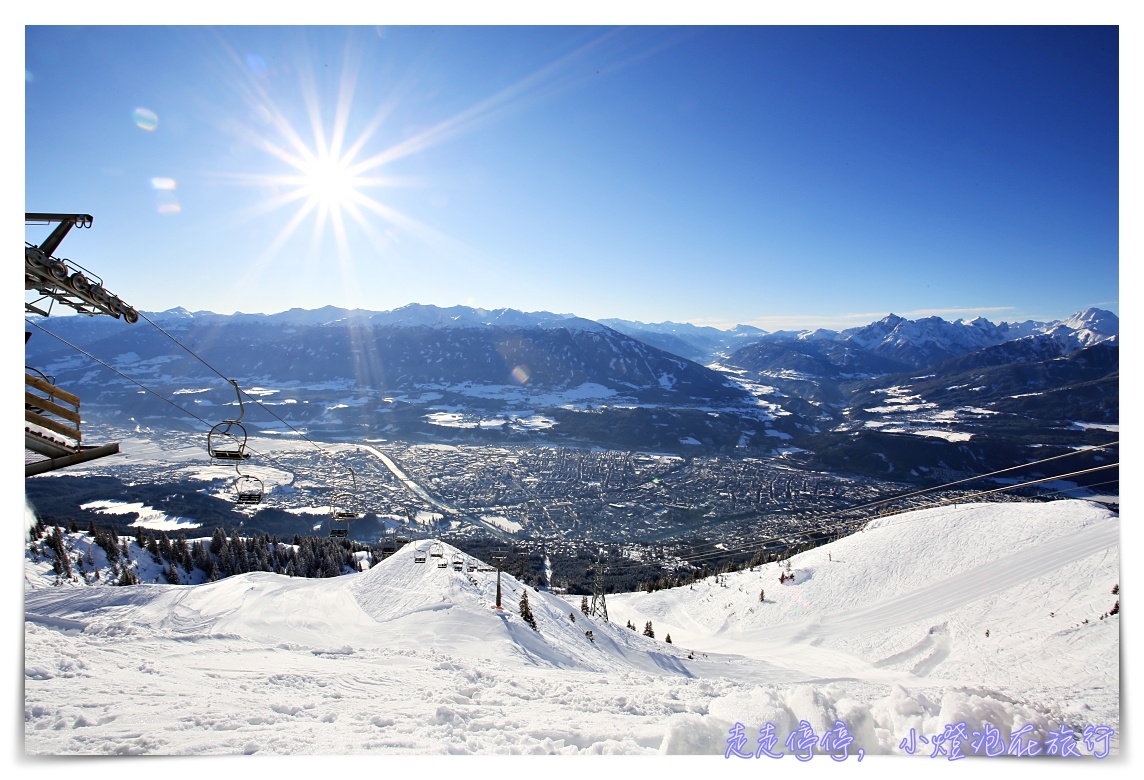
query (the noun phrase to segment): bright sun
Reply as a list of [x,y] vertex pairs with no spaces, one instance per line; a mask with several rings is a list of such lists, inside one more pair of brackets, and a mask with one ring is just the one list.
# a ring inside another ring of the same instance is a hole
[[364,184],[352,171],[350,161],[345,158],[339,159],[331,155],[327,155],[313,158],[299,166],[302,193],[315,205],[328,211],[339,210],[350,205],[357,199],[358,188]]

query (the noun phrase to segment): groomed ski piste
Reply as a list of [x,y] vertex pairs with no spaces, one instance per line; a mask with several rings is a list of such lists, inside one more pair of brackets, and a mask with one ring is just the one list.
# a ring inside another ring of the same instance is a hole
[[[806,767],[783,742],[805,721],[819,738],[842,722],[851,736],[848,763],[859,749],[878,765],[931,770],[949,759],[921,740],[963,722],[968,734],[996,726],[1007,750],[1011,734],[1030,724],[1028,736],[1045,746],[1061,725],[1112,729],[1106,746],[1075,743],[1085,763],[1103,748],[1113,757],[1120,751],[1120,616],[1107,614],[1120,597],[1110,590],[1120,582],[1119,516],[1095,502],[1064,500],[1044,503],[965,504],[911,512],[874,521],[863,531],[799,555],[782,561],[664,591],[608,595],[609,623],[580,612],[580,598],[527,590],[537,632],[520,618],[521,583],[502,573],[502,610],[495,609],[496,572],[452,568],[453,547],[419,564],[412,544],[365,572],[323,580],[254,572],[200,585],[56,585],[48,563],[26,560],[24,606],[24,748],[27,755],[460,754],[702,754],[756,772]],[[761,727],[772,723],[783,759],[725,759],[737,723],[743,726],[742,752],[754,754]],[[965,745],[959,767],[992,765]],[[1029,759],[1040,773],[1064,762],[1043,758]],[[818,747],[813,761],[833,765],[829,749]],[[902,745],[912,732],[919,737],[913,758]],[[655,639],[641,632],[651,620]]]

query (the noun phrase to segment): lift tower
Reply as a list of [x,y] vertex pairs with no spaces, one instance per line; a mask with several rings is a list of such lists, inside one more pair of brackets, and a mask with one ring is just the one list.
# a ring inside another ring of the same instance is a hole
[[595,575],[593,589],[593,596],[589,613],[593,616],[602,617],[604,621],[610,622],[607,610],[606,600],[603,585],[602,574],[609,569],[604,564],[602,559],[598,559],[593,566]]
[[[25,302],[25,313],[49,318],[55,305],[59,304],[89,316],[108,315],[134,324],[139,318],[138,311],[105,289],[101,278],[72,260],[56,258],[55,251],[72,228],[89,228],[94,220],[89,214],[25,213],[25,224],[57,224],[48,237],[39,245],[25,241],[25,292],[39,296]],[[56,386],[53,378],[34,368],[25,366],[25,477],[119,453],[118,442],[96,446],[83,443],[79,397]],[[32,335],[26,331],[26,340]]]

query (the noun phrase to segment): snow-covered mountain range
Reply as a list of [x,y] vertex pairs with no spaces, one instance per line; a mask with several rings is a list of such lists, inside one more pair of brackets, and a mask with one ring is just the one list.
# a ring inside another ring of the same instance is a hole
[[847,351],[862,351],[893,361],[903,368],[919,368],[962,354],[1029,336],[1048,335],[1067,348],[1077,349],[1118,337],[1118,316],[1105,310],[1090,308],[1063,320],[994,323],[982,317],[969,320],[960,319],[950,322],[936,316],[913,320],[890,314],[876,322],[839,331],[825,329],[767,332],[751,326],[740,325],[728,330],[668,322],[651,324],[616,319],[602,320],[604,324],[640,339],[670,349],[666,344],[673,344],[692,353],[688,357],[705,362],[726,357],[736,350],[758,342],[777,344],[824,342],[845,345]]
[[[934,317],[913,321],[892,315],[856,329],[768,333],[745,327],[727,331],[675,323],[594,322],[568,314],[411,305],[389,312],[338,309],[226,315],[177,309],[143,315],[162,329],[105,318],[53,317],[40,323],[121,373],[120,377],[33,327],[25,361],[83,397],[86,416],[94,422],[163,424],[195,428],[234,402],[233,391],[220,377],[235,378],[243,388],[259,388],[281,418],[261,420],[267,426],[288,424],[340,438],[363,435],[474,441],[546,441],[671,451],[702,447],[735,454],[811,453],[821,459],[854,437],[913,436],[903,457],[958,469],[969,464],[1012,465],[994,460],[997,447],[966,443],[992,430],[1025,439],[1077,424],[1115,426],[1119,421],[1118,318],[1095,308],[1058,322],[991,323],[981,318],[951,322]],[[186,412],[138,390],[135,381],[171,400],[183,394]],[[862,446],[865,455],[842,465],[876,464]],[[912,402],[881,403],[871,396],[887,395]],[[876,449],[895,468],[887,446]]]

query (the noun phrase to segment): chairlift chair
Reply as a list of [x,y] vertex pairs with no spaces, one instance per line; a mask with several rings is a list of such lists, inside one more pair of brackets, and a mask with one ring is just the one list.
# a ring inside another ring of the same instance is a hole
[[338,493],[331,496],[331,529],[329,534],[331,538],[344,538],[348,537],[350,521],[360,519],[360,514],[353,508],[354,496],[348,493]]
[[463,557],[459,553],[455,553],[452,557],[452,566],[454,570],[459,572],[463,570],[464,564]]
[[248,438],[245,428],[236,421],[225,421],[212,427],[208,435],[208,453],[212,461],[239,462],[249,459],[250,454],[246,447]]
[[264,493],[264,484],[260,478],[252,475],[246,475],[239,472],[239,476],[235,481],[236,503],[243,504],[257,504],[261,503]]
[[430,553],[431,557],[443,558],[443,545],[439,542],[435,542],[432,546]]
[[331,518],[337,521],[344,521],[360,519],[361,516],[354,506],[356,499],[351,493],[338,493],[333,496],[331,500]]
[[207,445],[208,453],[212,461],[239,462],[249,458],[250,454],[247,448],[248,435],[246,429],[240,422],[245,413],[240,390],[235,380],[229,380],[234,387],[239,407],[239,414],[234,420],[226,420],[213,426],[209,432]]
[[426,563],[427,559],[427,555],[424,549],[418,548],[415,551],[415,558],[414,556],[415,563]]

